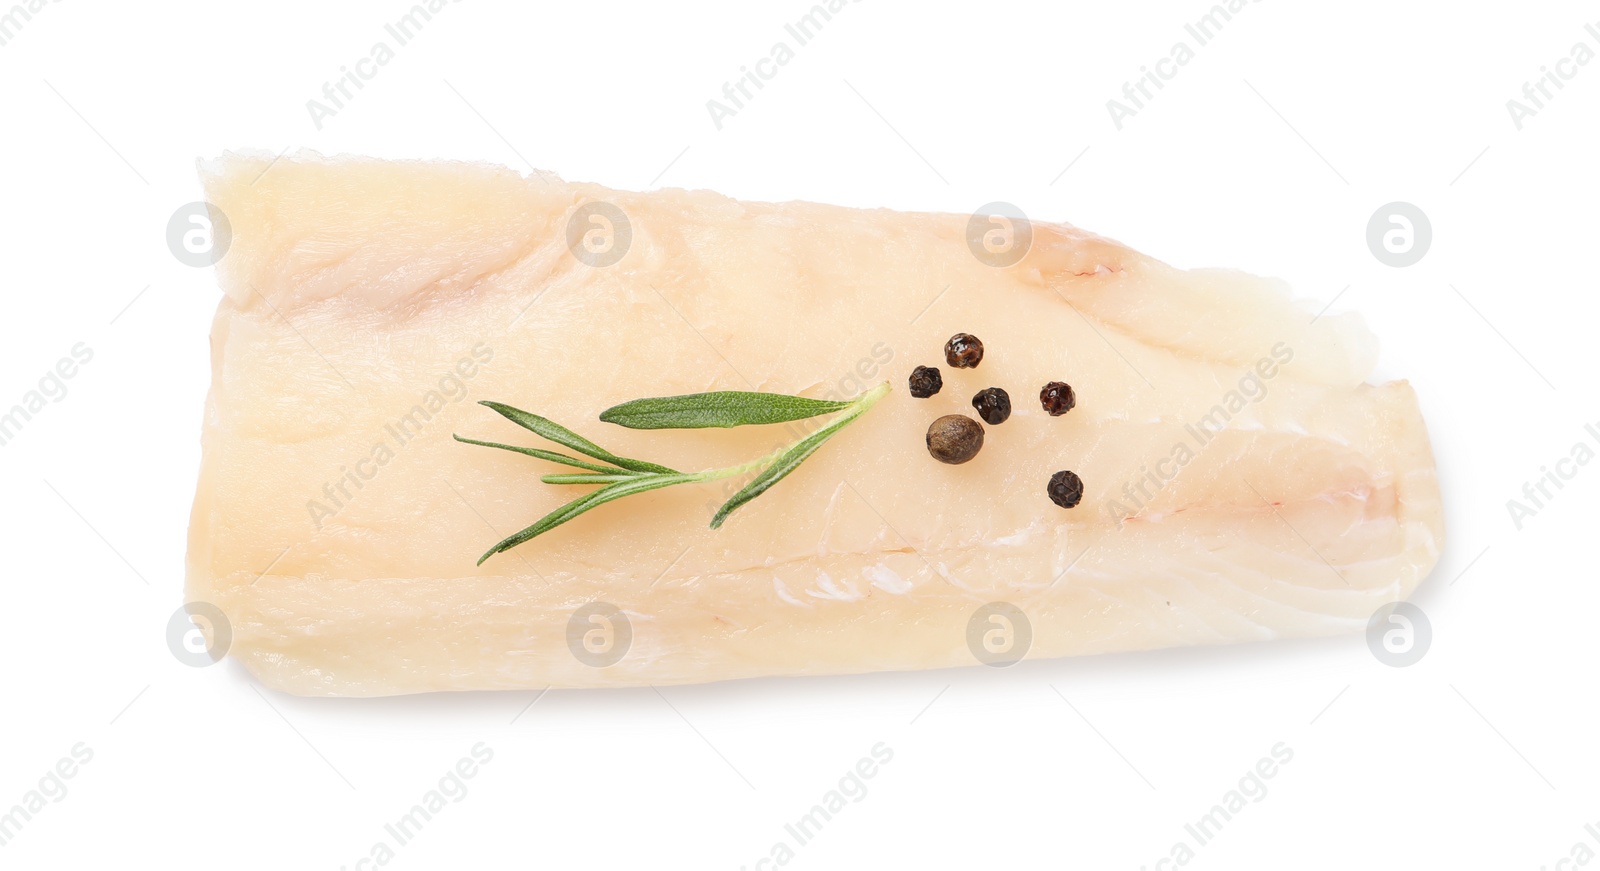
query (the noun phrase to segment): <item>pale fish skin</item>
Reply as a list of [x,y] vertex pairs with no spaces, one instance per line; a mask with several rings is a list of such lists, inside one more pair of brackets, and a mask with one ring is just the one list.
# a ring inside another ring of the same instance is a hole
[[[1378,347],[1360,319],[1294,301],[1284,284],[1228,270],[1179,270],[1072,226],[1034,221],[1029,250],[1013,265],[989,266],[967,244],[968,216],[737,201],[708,191],[625,192],[486,165],[300,155],[226,155],[200,167],[207,198],[230,219],[233,243],[217,267],[224,295],[215,319],[201,470],[189,536],[187,600],[216,604],[229,618],[232,655],[267,686],[302,695],[372,696],[433,691],[658,685],[775,675],[813,675],[974,665],[968,622],[981,605],[1005,601],[1022,611],[1032,632],[1027,659],[1358,632],[1381,604],[1407,598],[1438,561],[1444,513],[1429,441],[1413,390],[1405,381],[1366,385]],[[599,411],[626,399],[726,389],[848,397],[886,380],[893,390],[788,477],[712,531],[710,517],[740,481],[673,487],[614,501],[475,568],[487,548],[584,490],[538,482],[561,466],[452,440],[451,434],[554,449],[475,402],[492,399],[547,416],[618,452],[690,471],[738,464],[799,437],[800,424],[650,433],[598,422]],[[1007,389],[1015,410],[964,466],[935,463],[923,443],[928,424],[991,385]],[[614,265],[585,265],[568,249],[567,225],[579,206],[605,201],[626,213],[632,240]],[[625,614],[632,641],[616,663],[588,665],[569,648],[569,619],[591,601]],[[942,345],[955,332],[977,334],[987,351],[977,370],[946,367]],[[1045,483],[1057,469],[1076,470],[1086,486],[1082,504],[1064,510],[1047,499]],[[1036,395],[1052,379],[1073,384],[1078,407],[1059,418],[1044,414]],[[912,399],[905,384],[915,365],[939,365],[945,388],[931,399]]]

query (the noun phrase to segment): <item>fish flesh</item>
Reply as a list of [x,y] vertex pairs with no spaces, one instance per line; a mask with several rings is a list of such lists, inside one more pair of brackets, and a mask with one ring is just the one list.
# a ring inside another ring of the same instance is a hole
[[[1360,631],[1379,606],[1408,597],[1439,559],[1443,513],[1431,448],[1413,389],[1404,381],[1368,385],[1378,346],[1357,314],[1317,315],[1281,282],[1221,269],[1180,270],[1073,226],[1026,219],[739,201],[708,191],[627,192],[479,163],[330,158],[307,152],[283,156],[231,153],[200,165],[207,199],[232,228],[221,260],[198,486],[189,531],[186,598],[225,614],[232,655],[267,686],[302,695],[372,696],[432,691],[657,685],[752,677],[917,669]],[[454,441],[452,435],[554,449],[477,402],[489,399],[544,415],[617,453],[692,471],[739,464],[804,436],[806,423],[691,430],[631,430],[598,421],[604,408],[635,398],[737,389],[846,400],[884,381],[891,392],[777,485],[713,530],[708,522],[743,480],[664,488],[607,504],[477,566],[484,550],[583,491],[538,481],[559,465]],[[988,386],[1008,390],[1014,408],[970,462],[951,466],[930,458],[924,432],[943,414],[973,414],[971,396]],[[943,343],[957,332],[978,336],[986,351],[977,369],[946,367]],[[1082,501],[1070,509],[1051,502],[1046,483],[1062,469],[1082,478]],[[1033,397],[1052,380],[1073,385],[1077,407],[1053,417]],[[919,364],[943,369],[941,392],[913,399],[906,380]]]

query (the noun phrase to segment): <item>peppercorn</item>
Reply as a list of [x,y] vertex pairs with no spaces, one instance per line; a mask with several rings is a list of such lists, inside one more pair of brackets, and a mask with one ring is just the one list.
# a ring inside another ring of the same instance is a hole
[[963,369],[977,368],[982,359],[984,351],[982,342],[975,336],[964,333],[958,333],[950,338],[945,347],[946,362],[954,368]]
[[938,393],[942,387],[942,377],[939,368],[918,365],[913,371],[909,379],[909,387],[911,395],[916,398],[928,398]]
[[984,430],[979,423],[966,416],[953,414],[943,416],[933,421],[926,434],[926,441],[929,452],[935,459],[948,464],[962,464],[972,459],[980,450],[984,441]]
[[1043,409],[1052,416],[1058,416],[1065,413],[1075,407],[1076,402],[1075,393],[1072,387],[1065,382],[1051,381],[1040,391],[1040,399]]
[[1011,403],[1008,395],[1004,389],[996,387],[991,387],[980,391],[972,398],[971,403],[983,421],[991,425],[998,425],[1008,419],[1011,413]]
[[1053,474],[1049,480],[1047,488],[1047,492],[1051,501],[1063,508],[1073,508],[1081,502],[1083,495],[1083,483],[1078,475],[1071,471],[1062,470]]

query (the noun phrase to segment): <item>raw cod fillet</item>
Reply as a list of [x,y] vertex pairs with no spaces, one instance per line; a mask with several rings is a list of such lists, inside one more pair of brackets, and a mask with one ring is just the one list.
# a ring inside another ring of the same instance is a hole
[[[232,628],[231,654],[268,686],[303,695],[367,696],[431,691],[670,684],[750,677],[933,668],[977,663],[969,628],[980,606],[1004,601],[1027,618],[1027,659],[1358,631],[1381,604],[1407,597],[1436,562],[1443,542],[1442,508],[1428,436],[1408,383],[1366,384],[1377,346],[1356,315],[1314,317],[1277,282],[1225,270],[1182,271],[1070,226],[1034,222],[1028,253],[1009,267],[982,263],[967,243],[968,216],[745,202],[702,191],[625,192],[482,164],[228,155],[201,168],[207,196],[230,220],[234,241],[217,269],[224,294],[214,321],[202,464],[189,536],[187,598],[220,607]],[[784,480],[712,531],[707,522],[742,480],[667,488],[610,503],[475,568],[483,550],[584,491],[538,481],[554,464],[453,441],[451,435],[555,449],[475,402],[492,399],[544,415],[619,453],[689,470],[733,465],[795,440],[799,424],[684,431],[632,431],[597,421],[599,411],[627,399],[715,390],[760,390],[839,399],[884,380],[893,391]],[[970,396],[989,385],[1006,388],[1016,409],[969,464],[948,467],[929,458],[923,432],[940,414],[971,413]],[[601,201],[624,212],[632,238],[616,264],[587,265],[568,246],[568,224],[577,209]],[[571,615],[593,601],[619,608],[632,635],[620,660],[602,667],[579,661],[568,641]],[[978,335],[987,350],[977,370],[945,366],[943,343],[957,331]],[[1045,481],[1062,468],[1082,476],[1083,503],[1065,511],[1046,498]],[[1038,406],[1038,389],[1053,379],[1073,384],[1078,407],[1053,419]],[[905,379],[917,364],[941,367],[945,388],[930,400],[910,397]]]

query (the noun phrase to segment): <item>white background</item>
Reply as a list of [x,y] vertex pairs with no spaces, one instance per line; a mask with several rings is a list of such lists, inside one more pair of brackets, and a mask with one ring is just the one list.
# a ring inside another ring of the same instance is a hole
[[[985,867],[1149,868],[1277,742],[1295,755],[1189,868],[1555,868],[1600,820],[1595,715],[1597,468],[1586,468],[1518,531],[1505,504],[1600,422],[1595,382],[1599,61],[1588,65],[1518,131],[1504,104],[1580,41],[1599,52],[1600,5],[1252,2],[1119,132],[1104,104],[1181,39],[1206,3],[850,4],[720,131],[704,106],[807,10],[799,3],[453,3],[319,131],[305,104],[381,39],[406,3],[60,2],[45,6],[0,48],[3,279],[0,408],[9,408],[79,341],[95,356],[0,454],[4,541],[0,812],[82,741],[95,755],[0,851],[0,867],[58,868],[156,861],[244,868],[349,868],[478,741],[495,754],[454,803],[393,857],[391,867],[757,867],[794,822],[880,741],[894,752],[867,792],[796,853],[792,868]],[[663,690],[534,692],[314,701],[262,691],[233,663],[191,669],[167,651],[164,625],[182,600],[185,529],[194,486],[215,287],[212,271],[179,265],[164,244],[167,217],[199,195],[194,162],[232,148],[292,148],[398,157],[481,159],[624,188],[710,188],[738,197],[964,212],[996,199],[1092,229],[1180,266],[1223,265],[1288,278],[1303,296],[1362,312],[1384,343],[1379,375],[1413,380],[1432,434],[1448,507],[1448,550],[1416,598],[1434,626],[1432,649],[1409,669],[1379,664],[1360,637],[833,679],[775,679]],[[1368,217],[1396,199],[1417,204],[1432,219],[1432,249],[1409,269],[1382,266],[1365,245]]]

